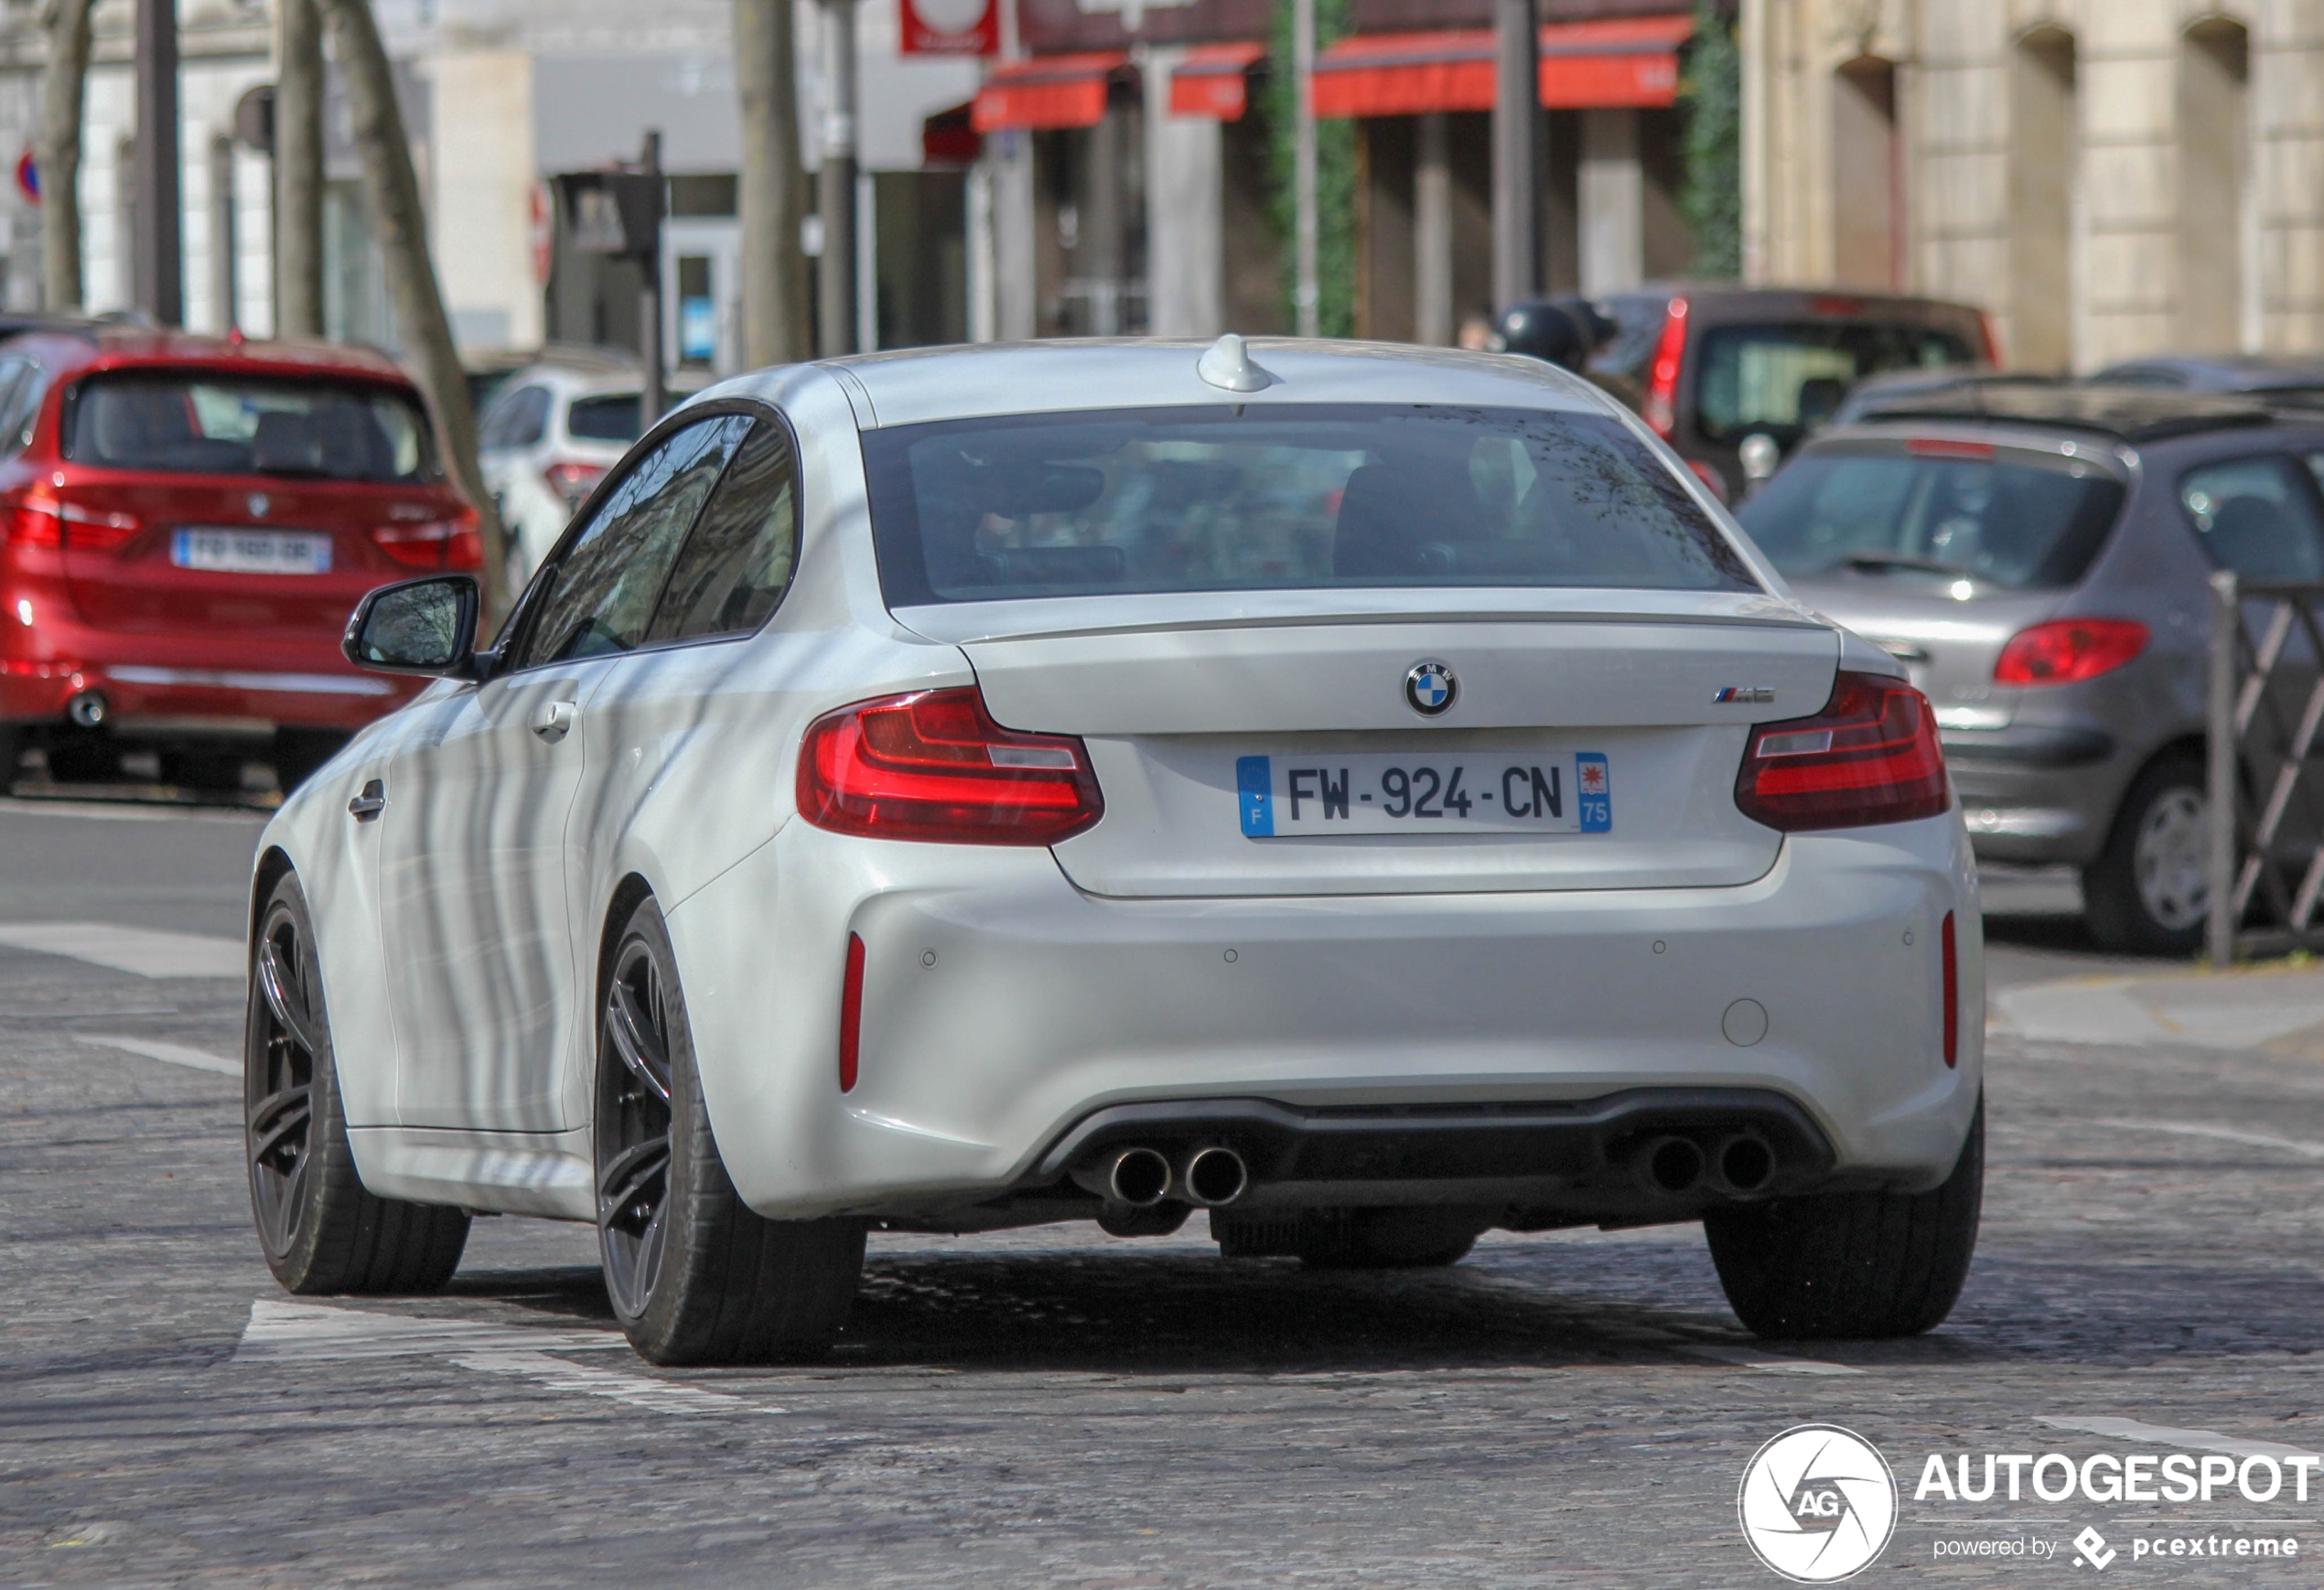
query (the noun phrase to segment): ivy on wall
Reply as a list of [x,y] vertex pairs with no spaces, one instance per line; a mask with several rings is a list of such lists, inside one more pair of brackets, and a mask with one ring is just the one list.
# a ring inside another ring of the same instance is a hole
[[[1355,324],[1357,129],[1353,120],[1340,118],[1317,122],[1318,159],[1319,330],[1326,337],[1350,337]],[[1293,0],[1275,0],[1270,37],[1270,66],[1263,95],[1271,134],[1272,219],[1283,252],[1285,324],[1297,326],[1297,272],[1296,171],[1296,80],[1293,66]],[[1315,0],[1318,52],[1350,31],[1350,0]]]
[[1696,252],[1695,274],[1712,279],[1736,278],[1741,274],[1741,64],[1733,19],[1716,0],[1696,0],[1695,38],[1680,94],[1687,112],[1684,148],[1685,179],[1680,205],[1694,231]]

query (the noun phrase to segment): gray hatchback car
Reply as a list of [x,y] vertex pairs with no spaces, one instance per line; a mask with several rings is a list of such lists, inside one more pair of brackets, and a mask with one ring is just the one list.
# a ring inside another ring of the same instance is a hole
[[2227,567],[2250,579],[2324,581],[2324,419],[2286,415],[2249,403],[2093,386],[2051,385],[1910,392],[1813,440],[1739,514],[1753,537],[1804,600],[1898,656],[1932,703],[1974,846],[1984,859],[2080,867],[2090,930],[2107,948],[2187,952],[2198,943],[2206,910],[2203,769],[2210,573]]

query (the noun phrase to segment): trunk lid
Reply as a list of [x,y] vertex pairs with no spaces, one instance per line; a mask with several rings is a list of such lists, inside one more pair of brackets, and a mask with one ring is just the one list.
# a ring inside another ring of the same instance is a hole
[[[1463,603],[1451,593],[1378,592],[1091,598],[906,610],[904,622],[963,645],[995,720],[1013,728],[1081,735],[1089,746],[1107,808],[1103,822],[1054,851],[1077,886],[1108,897],[1268,896],[1733,886],[1761,876],[1774,862],[1781,838],[1736,810],[1733,785],[1750,724],[1815,712],[1828,699],[1837,661],[1837,636],[1786,603],[1733,594],[1527,592]],[[1427,716],[1406,695],[1407,675],[1427,662],[1450,671],[1451,702]],[[1261,835],[1246,808],[1256,763],[1271,791]],[[1343,810],[1317,812],[1326,790]],[[1434,773],[1436,816],[1422,787]]]
[[263,633],[271,639],[310,640],[335,648],[350,610],[364,593],[381,584],[429,572],[390,557],[374,537],[382,530],[411,531],[448,520],[461,510],[457,499],[442,489],[276,479],[122,479],[90,471],[78,473],[55,492],[66,510],[64,568],[69,595],[83,618],[96,628],[124,633]]
[[[2055,590],[2011,591],[1979,586],[1960,586],[1942,575],[1902,570],[1869,573],[1841,570],[1793,587],[1799,598],[1834,620],[1878,645],[1905,665],[1914,685],[1929,697],[1941,731],[1989,730],[2009,727],[2023,691],[1995,683],[1995,666],[2005,645],[2015,634],[2052,616],[2066,593]],[[1956,587],[1971,593],[1957,597]]]

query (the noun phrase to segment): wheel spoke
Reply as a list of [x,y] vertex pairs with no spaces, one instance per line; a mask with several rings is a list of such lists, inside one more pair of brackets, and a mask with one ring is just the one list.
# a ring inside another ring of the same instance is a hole
[[[670,1152],[669,1137],[665,1135],[650,1138],[623,1151],[608,1165],[599,1181],[598,1207],[600,1222],[608,1225],[620,1221],[628,1211],[666,1179]],[[652,1198],[658,1219],[662,1198],[657,1191]]]
[[313,1058],[320,1053],[320,1046],[314,1032],[305,999],[294,992],[296,986],[281,948],[271,939],[263,941],[257,965],[259,985],[271,1015],[293,1042]]
[[625,1066],[662,1101],[670,1101],[669,1063],[662,1045],[626,983],[615,981],[608,1005],[606,1024],[607,1037]]
[[295,1086],[268,1096],[250,1112],[250,1157],[253,1162],[264,1160],[295,1134],[303,1137],[311,1118],[310,1089],[307,1086]]

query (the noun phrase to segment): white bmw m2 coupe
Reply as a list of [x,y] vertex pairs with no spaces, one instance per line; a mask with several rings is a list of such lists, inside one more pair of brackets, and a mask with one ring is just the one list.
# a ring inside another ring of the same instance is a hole
[[246,1150],[258,1232],[275,1275],[297,1293],[426,1289],[447,1280],[475,1210],[594,1221],[613,1308],[640,1353],[662,1364],[812,1355],[843,1325],[869,1229],[965,1232],[1086,1219],[1118,1235],[1171,1232],[1200,1207],[1223,1254],[1348,1267],[1451,1264],[1486,1230],[1703,1220],[1727,1295],[1754,1331],[1786,1338],[1899,1336],[1942,1320],[1971,1262],[1982,1187],[1982,957],[1974,876],[1927,705],[1888,656],[1802,607],[1667,448],[1590,387],[1533,360],[1379,345],[1227,339],[939,349],[774,369],[714,388],[656,425],[595,490],[487,650],[466,575],[413,580],[365,598],[345,643],[361,665],[439,677],[298,790],[264,833],[253,886]]

